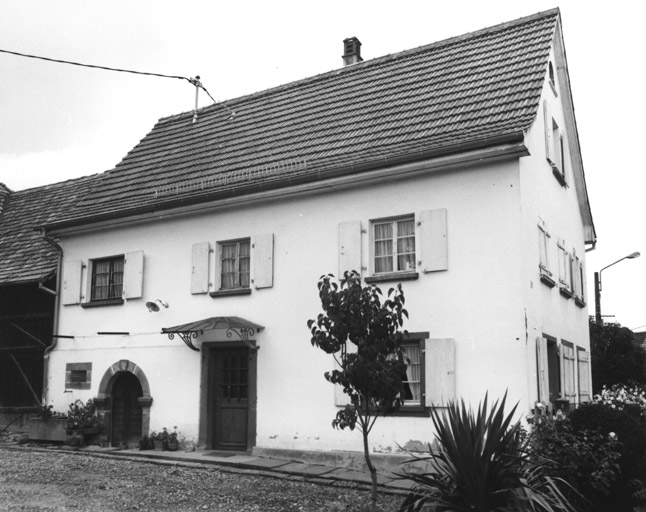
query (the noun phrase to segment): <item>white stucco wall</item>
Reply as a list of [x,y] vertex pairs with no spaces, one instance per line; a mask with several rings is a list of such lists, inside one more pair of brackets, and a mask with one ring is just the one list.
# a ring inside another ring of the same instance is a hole
[[[546,81],[542,94],[540,110],[532,127],[526,135],[527,145],[533,158],[520,158],[520,184],[522,200],[522,246],[523,278],[522,287],[527,311],[528,383],[529,401],[536,400],[537,394],[536,338],[545,335],[556,338],[558,345],[564,340],[589,351],[588,306],[593,303],[592,291],[584,288],[586,307],[576,305],[574,298],[563,297],[559,291],[558,239],[564,240],[566,249],[580,258],[586,272],[585,253],[584,224],[579,205],[571,155],[571,138],[575,136],[566,130],[565,114],[560,96],[565,92],[560,90],[557,76],[557,93]],[[552,169],[546,158],[545,134],[545,120],[543,114],[543,101],[547,101],[551,113],[564,135],[566,186],[562,185],[553,174]],[[551,236],[548,246],[550,265],[556,284],[553,289],[540,282],[538,227],[539,221],[543,221]]]
[[[65,258],[86,260],[140,250],[145,254],[143,297],[115,306],[84,308],[77,305],[61,306],[59,333],[75,340],[61,339],[49,359],[48,398],[60,410],[74,399],[95,397],[102,374],[114,363],[125,358],[140,366],[148,378],[152,397],[151,429],[177,426],[188,438],[197,438],[199,420],[200,354],[189,350],[177,337],[173,342],[159,333],[162,328],[215,316],[240,316],[266,327],[258,336],[258,381],[257,446],[302,449],[361,449],[359,433],[334,431],[330,425],[335,413],[333,387],[324,380],[323,373],[332,368],[330,358],[310,344],[306,321],[320,313],[316,284],[320,275],[338,272],[338,224],[358,219],[367,231],[370,219],[414,213],[437,208],[447,209],[449,270],[419,275],[418,280],[403,283],[410,319],[405,326],[409,331],[429,331],[430,337],[456,339],[456,394],[476,404],[487,390],[491,397],[499,397],[508,389],[512,403],[520,400],[522,410],[528,406],[526,330],[522,300],[522,231],[518,161],[487,166],[429,175],[408,180],[320,195],[247,206],[181,218],[161,218],[154,222],[62,238]],[[190,293],[192,243],[239,238],[262,233],[274,233],[274,286],[245,296],[211,298]],[[380,419],[371,437],[376,450],[393,450],[411,440],[431,441],[430,418],[400,417]],[[63,376],[66,362],[93,362],[92,389],[65,393]],[[149,314],[144,302],[160,299],[170,306]],[[363,265],[368,267],[368,233],[363,236]],[[130,332],[129,336],[96,335],[105,331]]]

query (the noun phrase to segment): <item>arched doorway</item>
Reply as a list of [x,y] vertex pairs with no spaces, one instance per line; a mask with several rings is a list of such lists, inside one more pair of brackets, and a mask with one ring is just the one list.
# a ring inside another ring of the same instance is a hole
[[116,377],[115,381],[112,388],[112,429],[111,438],[113,446],[127,445],[138,442],[142,435],[142,408],[138,398],[143,397],[143,392],[141,384],[134,374],[127,372],[120,372]]
[[109,367],[104,374],[99,385],[98,395],[94,400],[99,418],[105,428],[103,440],[109,442],[111,446],[117,447],[126,442],[131,446],[139,441],[143,435],[148,434],[150,426],[150,409],[153,401],[148,381],[144,372],[137,364],[128,360],[120,360]]

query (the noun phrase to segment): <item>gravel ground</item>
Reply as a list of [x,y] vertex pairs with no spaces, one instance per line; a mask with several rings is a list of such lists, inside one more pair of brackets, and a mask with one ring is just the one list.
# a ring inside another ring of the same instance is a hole
[[[183,511],[208,510],[234,512],[280,512],[284,511],[357,512],[367,510],[369,489],[365,487],[357,489],[312,483],[293,478],[275,478],[250,471],[225,471],[214,466],[157,463],[130,459],[67,452],[58,450],[38,451],[27,449],[9,449],[0,447],[0,511]],[[402,501],[402,496],[383,494],[378,499],[379,508],[384,512],[395,512]]]

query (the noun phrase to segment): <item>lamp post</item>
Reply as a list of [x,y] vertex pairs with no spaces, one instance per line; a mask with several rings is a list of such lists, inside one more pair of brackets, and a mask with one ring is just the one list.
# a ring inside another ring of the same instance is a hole
[[602,268],[599,272],[594,273],[595,301],[595,320],[598,325],[602,325],[602,321],[600,301],[600,293],[602,289],[601,275],[602,271],[626,259],[632,259],[636,258],[640,256],[640,252],[634,252]]

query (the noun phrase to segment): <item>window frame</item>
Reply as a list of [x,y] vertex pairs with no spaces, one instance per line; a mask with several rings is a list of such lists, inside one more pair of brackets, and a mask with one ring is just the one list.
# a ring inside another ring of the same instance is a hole
[[[407,338],[401,342],[400,346],[408,369],[408,364],[406,360],[407,355],[404,351],[406,347],[414,347],[418,350],[419,356],[419,360],[417,364],[419,367],[419,396],[417,400],[410,400],[408,404],[405,399],[400,407],[399,412],[405,413],[410,412],[423,412],[427,409],[425,405],[426,383],[426,360],[425,339],[419,336],[415,338]],[[414,382],[416,381],[407,380],[404,382]]]
[[[65,373],[65,390],[88,390],[91,388],[92,372],[92,363],[67,363]],[[80,374],[80,372],[84,372],[86,378],[82,381],[75,381],[72,376],[74,374]]]
[[429,332],[407,332],[404,336],[400,343],[400,347],[409,346],[414,346],[419,348],[420,360],[419,364],[420,380],[419,404],[404,403],[396,410],[389,414],[392,416],[413,416],[430,417],[430,407],[426,404],[427,384],[427,369],[428,361],[425,359],[429,356],[427,348],[427,343],[429,340]]
[[[415,279],[418,277],[417,264],[417,258],[419,255],[419,237],[414,213],[402,215],[373,219],[369,221],[370,231],[369,242],[370,272],[366,282],[377,282],[382,280],[397,279]],[[389,240],[391,249],[390,255],[390,263],[393,269],[377,272],[377,253],[376,246],[377,242],[384,242]],[[376,239],[376,227],[379,225],[391,225],[391,234],[390,238]],[[405,238],[412,238],[413,244],[413,252],[399,252],[398,245],[398,241]],[[404,221],[412,223],[412,234],[407,236],[399,236],[399,223]],[[412,255],[412,268],[399,269],[399,258],[403,256],[408,256],[410,264],[410,258]]]
[[[125,265],[126,263],[125,254],[99,258],[90,260],[89,287],[90,303],[98,304],[119,303],[123,303],[124,288],[125,282]],[[98,266],[103,263],[110,263],[109,272],[100,275],[109,275],[107,285],[100,285],[108,288],[108,296],[103,298],[96,297],[97,284],[96,283]],[[121,281],[118,285],[114,283],[114,276],[121,273]],[[120,289],[118,294],[112,295],[112,288],[119,285]],[[120,272],[114,269],[114,263],[121,262],[121,268]]]
[[[219,287],[219,291],[246,290],[251,288],[251,237],[237,239],[218,242],[219,249],[218,258]],[[233,275],[235,283],[233,286],[224,286],[225,247],[232,247],[234,245],[236,249],[235,258],[227,258],[234,261],[235,271],[226,273],[229,275]],[[241,244],[247,244],[247,252],[246,256],[241,256]],[[241,270],[241,263],[242,259],[246,259],[248,269],[245,271]],[[242,277],[245,273],[247,278],[244,285]]]

